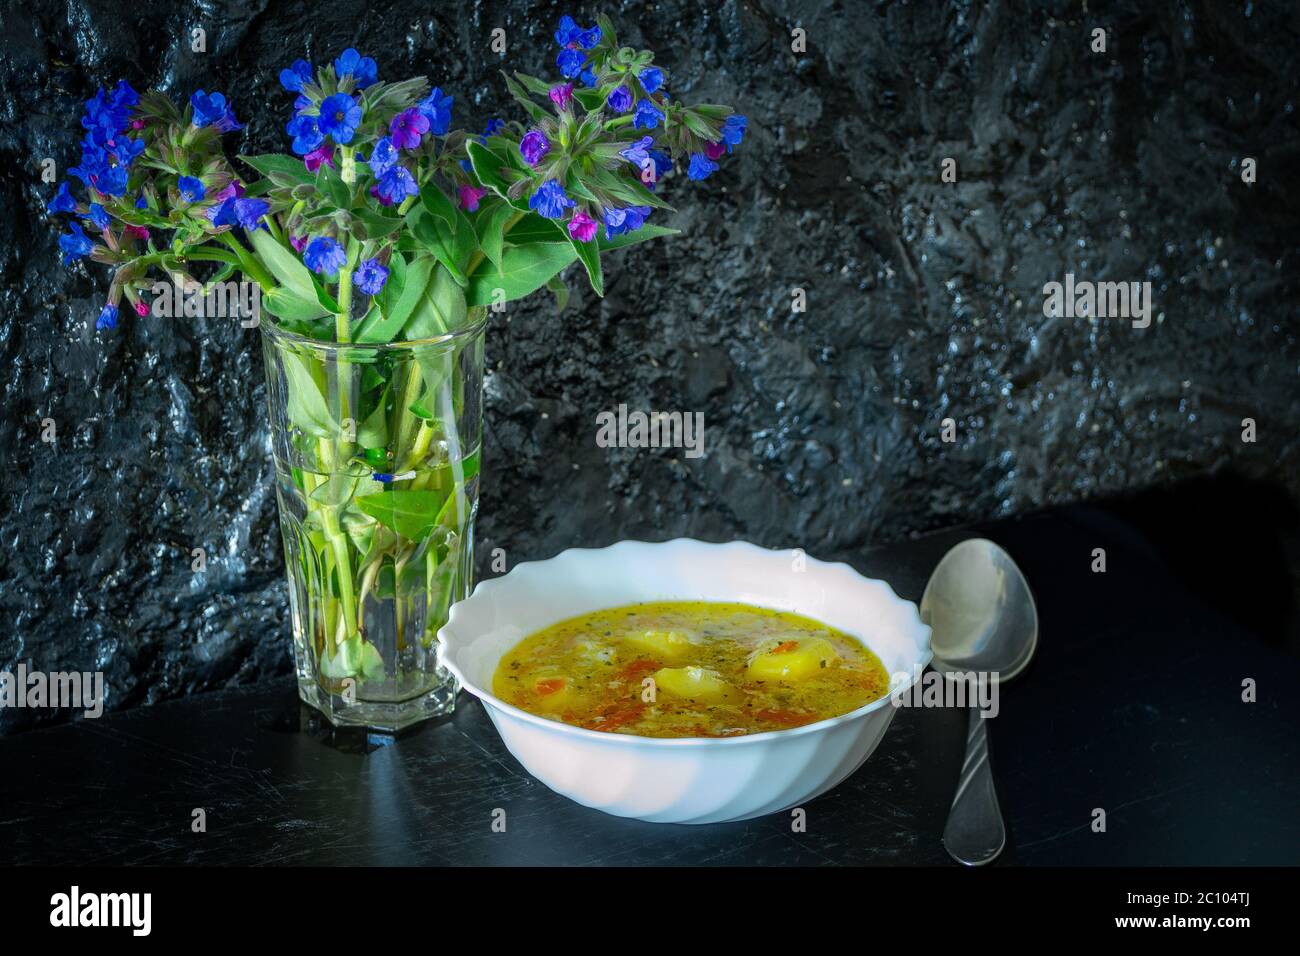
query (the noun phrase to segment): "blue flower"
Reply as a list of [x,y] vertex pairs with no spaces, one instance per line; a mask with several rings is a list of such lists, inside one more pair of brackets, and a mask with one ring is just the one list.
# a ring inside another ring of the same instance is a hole
[[605,238],[609,239],[617,235],[635,231],[642,226],[652,210],[650,206],[633,206],[622,209],[610,208],[605,209]]
[[692,180],[702,180],[706,179],[719,168],[717,163],[709,159],[702,153],[691,153],[687,176]]
[[607,97],[607,104],[615,111],[621,113],[625,113],[629,111],[633,104],[633,96],[630,90],[621,85],[614,88]]
[[125,103],[116,101],[101,88],[93,98],[85,103],[86,110],[81,121],[84,128],[88,131],[87,140],[94,145],[101,146],[113,139],[126,125],[128,116],[128,108]]
[[88,255],[93,247],[93,242],[86,236],[79,223],[74,222],[69,225],[71,233],[67,235],[61,235],[58,239],[58,244],[63,253],[63,264],[67,265],[74,260]]
[[672,159],[665,153],[658,150],[650,150],[649,155],[654,165],[656,180],[672,170]]
[[354,272],[353,277],[356,287],[366,294],[373,296],[380,293],[389,275],[389,270],[375,258],[371,258],[362,262]]
[[529,203],[530,209],[547,218],[559,219],[564,217],[566,209],[576,206],[575,201],[568,197],[562,186],[557,180],[552,179],[543,183],[530,198]]
[[383,205],[388,206],[399,204],[407,198],[418,194],[419,190],[414,178],[405,168],[399,165],[395,165],[386,171],[372,191],[380,200]]
[[120,80],[108,98],[109,102],[114,109],[124,109],[138,105],[140,98],[139,94],[124,80]]
[[598,81],[595,73],[590,70],[583,70],[580,74],[580,80],[586,87],[591,88],[595,87]]
[[578,76],[582,72],[586,57],[580,50],[572,49],[563,49],[556,58],[556,65],[564,77],[571,79]]
[[115,197],[125,195],[128,181],[128,174],[126,168],[121,166],[111,166],[106,168],[101,172],[95,185],[96,189],[104,195]]
[[59,186],[55,197],[47,206],[47,212],[54,213],[74,212],[76,208],[76,202],[70,191],[69,183],[65,180]]
[[293,106],[295,114],[302,114],[308,111],[314,105],[312,99],[305,94],[300,93],[295,99]]
[[286,124],[286,131],[293,139],[292,148],[297,155],[305,155],[321,145],[325,137],[320,130],[316,116],[298,115]]
[[200,202],[204,199],[206,192],[204,183],[199,178],[188,176],[181,176],[178,180],[177,186],[181,199],[188,203]]
[[318,123],[320,131],[324,134],[333,138],[336,143],[343,145],[350,143],[362,118],[362,108],[352,97],[344,93],[337,93],[325,99],[321,105]]
[[239,225],[246,230],[252,230],[264,225],[260,222],[269,209],[269,204],[264,200],[253,198],[240,198],[230,197],[208,211],[208,215],[214,226]]
[[425,99],[419,102],[415,107],[429,119],[429,132],[435,135],[444,135],[450,126],[453,100],[453,96],[443,94],[439,87],[435,87]]
[[747,117],[739,114],[732,114],[726,119],[720,132],[721,139],[727,146],[727,152],[731,153],[733,147],[741,143],[747,127]]
[[328,237],[317,237],[310,240],[303,253],[303,261],[314,272],[325,275],[332,280],[346,263],[347,257],[343,248],[335,239]]
[[367,161],[375,178],[379,179],[392,168],[398,162],[398,152],[390,138],[386,137],[380,139],[375,143],[370,156]]
[[118,136],[114,141],[113,153],[121,166],[129,166],[146,148],[143,139],[134,139],[124,136]]
[[193,110],[193,124],[200,128],[212,125],[221,132],[225,132],[242,128],[235,118],[232,109],[228,104],[223,94],[219,93],[206,94],[204,90],[198,90],[191,96],[190,103]]
[[664,118],[664,114],[650,100],[644,99],[637,104],[633,126],[639,128],[654,129]]
[[96,330],[112,330],[117,327],[119,310],[117,306],[110,304],[106,304],[97,319],[96,324]]
[[110,224],[110,218],[102,206],[96,203],[92,203],[89,207],[86,220],[95,227],[102,230],[108,228]]
[[143,210],[148,209],[148,202],[143,193],[135,200],[135,208]]
[[652,94],[662,87],[663,83],[663,73],[659,68],[651,66],[640,71],[638,78],[644,90],[648,94]]
[[288,68],[282,70],[279,77],[282,85],[287,91],[296,92],[301,92],[303,86],[313,82],[313,72],[311,64],[302,59],[298,59]]
[[364,89],[377,81],[377,64],[371,57],[362,57],[356,49],[348,48],[336,59],[334,64],[337,77],[341,80],[346,76],[353,76],[356,82],[357,89]]
[[586,49],[591,49],[599,43],[602,35],[599,26],[595,25],[585,30],[578,26],[571,16],[565,15],[561,19],[559,26],[554,35],[557,45],[564,47],[576,45]]
[[649,147],[655,142],[651,136],[644,136],[639,140],[620,150],[618,154],[639,169],[644,167],[649,160]]

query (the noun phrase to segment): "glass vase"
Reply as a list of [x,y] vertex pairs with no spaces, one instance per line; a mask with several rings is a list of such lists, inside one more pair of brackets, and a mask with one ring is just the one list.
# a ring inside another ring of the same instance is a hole
[[474,310],[466,327],[435,339],[377,344],[324,342],[291,332],[265,316],[261,324],[278,502],[288,582],[291,623],[300,696],[335,723],[392,731],[453,709],[457,686],[437,662],[437,635],[451,604],[467,595],[472,583],[474,523],[478,500],[485,311]]

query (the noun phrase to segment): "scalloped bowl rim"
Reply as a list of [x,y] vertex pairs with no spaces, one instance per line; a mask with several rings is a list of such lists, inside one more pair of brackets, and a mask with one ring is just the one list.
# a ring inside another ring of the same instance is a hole
[[[678,738],[656,737],[592,730],[539,716],[509,703],[468,679],[453,658],[459,639],[454,628],[460,606],[508,586],[507,577],[526,568],[534,569],[560,561],[568,555],[591,554],[635,547],[658,548],[672,545],[748,551],[770,556],[790,549],[767,549],[746,541],[705,542],[683,536],[660,542],[625,539],[601,548],[568,548],[549,558],[519,563],[506,574],[480,582],[469,597],[451,606],[447,623],[438,631],[438,662],[455,676],[462,689],[491,706],[533,725],[580,739],[612,745],[631,742],[656,747],[742,746],[815,733],[862,717],[892,703],[891,699],[912,687],[933,658],[929,626],[922,622],[916,604],[901,597],[887,581],[863,575],[846,562],[829,562],[805,556],[808,565],[850,574],[863,582],[883,586],[892,600],[912,608],[917,628],[924,634],[924,645],[907,681],[891,688],[884,696],[843,714],[788,729],[724,737],[692,737]],[[540,625],[528,634],[550,625]],[[861,643],[870,650],[866,642],[855,637]],[[593,608],[589,613],[608,608]],[[766,607],[746,601],[752,606]]]

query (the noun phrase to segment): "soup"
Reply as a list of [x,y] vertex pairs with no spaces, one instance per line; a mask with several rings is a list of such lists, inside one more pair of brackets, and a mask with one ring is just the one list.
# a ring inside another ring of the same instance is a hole
[[860,642],[838,630],[800,615],[735,603],[693,602],[650,602],[597,611],[562,621],[526,637],[502,658],[494,675],[493,694],[530,713],[588,729],[651,737],[724,737],[788,729],[843,714],[886,695],[890,681],[880,660]]

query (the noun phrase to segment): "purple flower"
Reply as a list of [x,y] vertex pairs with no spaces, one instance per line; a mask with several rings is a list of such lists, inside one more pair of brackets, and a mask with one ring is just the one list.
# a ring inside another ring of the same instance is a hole
[[333,281],[341,267],[345,265],[347,257],[343,247],[333,238],[324,236],[313,238],[309,241],[303,254],[304,263],[314,272],[325,275]]
[[188,176],[181,176],[178,180],[177,186],[179,194],[182,200],[188,203],[195,203],[203,200],[206,192],[204,183],[199,178]]
[[605,212],[606,240],[620,234],[636,231],[643,225],[651,210],[650,206],[632,206],[623,209],[607,208]]
[[579,49],[564,49],[557,55],[556,62],[558,68],[564,77],[570,79],[576,77],[582,72],[586,57]]
[[710,143],[706,143],[704,153],[709,160],[715,161],[727,153],[727,147],[722,142],[714,142]]
[[355,78],[357,89],[364,89],[377,81],[377,64],[371,57],[362,57],[356,49],[348,48],[336,59],[334,64],[337,77],[341,80],[349,75]]
[[301,255],[306,247],[308,240],[307,235],[299,236],[289,235],[289,241],[292,247]]
[[405,168],[399,165],[395,165],[381,176],[376,186],[372,187],[372,193],[378,197],[382,205],[388,206],[399,204],[407,198],[418,194],[419,190],[414,178]]
[[47,206],[47,213],[59,213],[74,212],[76,208],[76,202],[70,191],[69,185],[65,179],[59,186],[55,196]]
[[644,99],[638,102],[633,125],[638,128],[653,129],[664,119],[664,114],[649,99]]
[[89,207],[86,220],[98,229],[107,229],[110,224],[109,216],[101,205],[93,202]]
[[439,87],[435,87],[426,98],[415,106],[428,119],[430,132],[434,135],[445,135],[450,125],[453,101],[453,96],[443,94]]
[[235,118],[232,109],[228,104],[223,94],[219,93],[206,94],[204,90],[198,90],[191,97],[190,102],[193,112],[193,125],[200,128],[212,125],[222,133],[242,128]]
[[553,179],[543,183],[530,198],[529,203],[530,209],[547,218],[556,219],[563,218],[566,209],[574,207],[576,203],[568,197],[560,183]]
[[706,179],[719,168],[718,164],[710,159],[703,153],[693,153],[690,157],[688,169],[688,177],[692,180],[702,180]]
[[458,188],[459,203],[460,207],[465,209],[470,212],[477,211],[481,200],[487,192],[487,188],[478,188],[465,184],[461,184]]
[[644,90],[648,94],[652,94],[662,87],[663,83],[663,73],[659,68],[651,66],[640,71],[638,78]]
[[117,327],[118,321],[119,310],[117,306],[110,304],[106,304],[97,319],[96,324],[96,330],[112,330]]
[[573,84],[567,83],[552,87],[549,91],[549,97],[558,110],[565,110],[569,108],[572,102]]
[[525,134],[522,138],[519,147],[520,154],[529,165],[537,166],[545,155],[550,151],[551,145],[545,135],[539,130],[534,129]]
[[304,85],[313,83],[313,72],[311,64],[302,59],[297,59],[289,68],[283,69],[280,73],[280,82],[287,91],[296,92],[301,92]]
[[419,146],[423,134],[428,132],[430,125],[429,118],[417,108],[410,108],[394,116],[390,128],[393,143],[400,149],[413,149]]
[[322,144],[304,155],[304,165],[308,172],[316,173],[322,165],[328,165],[333,169],[332,148]]
[[726,144],[728,153],[732,153],[732,147],[740,144],[746,131],[747,125],[747,117],[739,114],[731,114],[725,121],[721,130],[721,140]]
[[58,244],[63,253],[63,262],[65,266],[77,259],[88,255],[93,247],[93,243],[85,234],[80,224],[76,222],[69,223],[70,234],[62,235],[58,238]]
[[597,220],[592,219],[583,209],[576,209],[567,227],[570,234],[574,239],[583,242],[589,242],[595,237],[598,226]]
[[633,94],[625,87],[620,85],[610,92],[607,98],[607,103],[611,109],[619,113],[625,113],[629,111],[633,104]]
[[371,258],[362,262],[354,272],[353,279],[355,284],[363,293],[373,296],[380,293],[389,275],[389,270],[375,258]]
[[385,137],[378,140],[374,145],[370,156],[367,161],[373,175],[378,179],[390,170],[398,162],[398,152],[390,138]]
[[293,139],[292,148],[297,155],[304,155],[319,147],[324,140],[324,136],[319,127],[316,117],[299,114],[286,124],[286,131]]
[[336,93],[325,99],[321,105],[318,123],[320,132],[333,138],[336,143],[343,145],[350,143],[362,118],[363,112],[361,106],[350,96],[344,93]]

